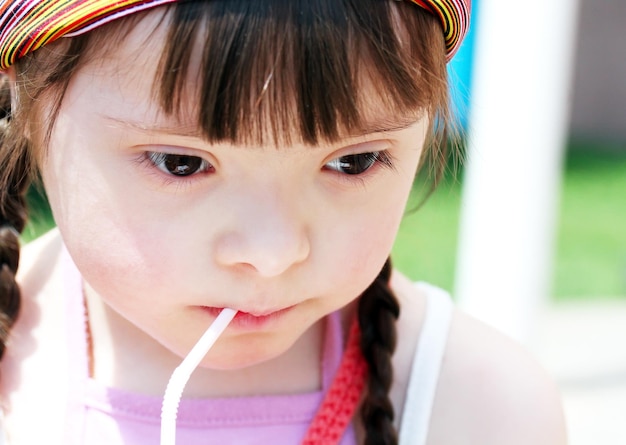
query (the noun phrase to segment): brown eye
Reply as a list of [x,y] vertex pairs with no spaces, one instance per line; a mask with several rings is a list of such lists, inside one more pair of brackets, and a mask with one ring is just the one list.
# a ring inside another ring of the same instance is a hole
[[349,175],[358,175],[363,173],[370,169],[379,159],[379,152],[373,152],[369,153],[365,153],[346,155],[333,160],[326,164],[326,168]]
[[207,172],[213,169],[213,166],[205,160],[196,156],[163,153],[149,152],[147,156],[151,163],[156,167],[163,172],[171,175],[183,177],[192,175],[201,172]]

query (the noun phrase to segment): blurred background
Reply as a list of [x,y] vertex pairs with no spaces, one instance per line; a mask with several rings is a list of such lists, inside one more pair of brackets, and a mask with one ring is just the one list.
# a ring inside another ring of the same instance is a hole
[[423,206],[406,217],[394,252],[396,265],[415,280],[427,280],[453,291],[454,298],[465,310],[504,331],[529,347],[556,381],[562,391],[571,445],[626,444],[626,425],[621,417],[626,410],[626,247],[626,44],[626,2],[622,0],[550,0],[525,12],[518,2],[479,0],[473,2],[473,32],[450,68],[454,86],[454,98],[465,133],[463,144],[467,159],[456,179],[451,174]]
[[[626,0],[551,0],[524,10],[518,3],[499,0],[473,0],[473,30],[450,66],[454,101],[465,136],[458,143],[468,159],[455,174],[450,173],[424,203],[428,178],[416,181],[416,189],[393,252],[395,266],[415,280],[428,281],[451,291],[460,306],[528,346],[559,384],[563,394],[571,444],[626,444],[626,425],[621,418],[626,409],[626,317],[626,26]],[[52,224],[43,197],[31,191],[33,219],[24,236],[27,241]]]

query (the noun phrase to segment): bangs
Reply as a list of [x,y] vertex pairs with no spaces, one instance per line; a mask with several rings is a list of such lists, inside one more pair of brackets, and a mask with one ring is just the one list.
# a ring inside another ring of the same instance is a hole
[[[432,170],[436,182],[447,162],[446,131],[452,122],[449,109],[445,43],[441,25],[436,17],[409,1],[373,0],[184,0],[159,9],[161,14],[144,42],[155,54],[156,71],[152,87],[153,99],[164,114],[179,122],[196,126],[207,142],[240,145],[288,146],[294,143],[313,145],[405,125],[427,115],[434,130],[426,142],[424,161]],[[34,134],[45,132],[43,140],[37,142],[36,159],[44,155],[60,107],[73,75],[89,62],[106,64],[108,55],[119,50],[148,12],[135,14],[108,24],[84,35],[60,40],[25,57],[17,65],[19,78],[29,81],[17,84],[21,100],[13,125],[18,133],[24,133],[29,121],[44,123],[29,131]],[[50,104],[46,111],[39,104]]]
[[[174,4],[166,14],[168,34],[161,57],[154,86],[155,95],[166,114],[180,117],[187,114],[192,102],[198,125],[207,141],[240,144],[282,145],[297,142],[314,145],[322,141],[335,141],[346,134],[361,134],[367,130],[369,122],[383,114],[393,118],[416,119],[425,113],[433,117],[447,106],[447,86],[445,64],[445,45],[440,25],[434,17],[409,2],[339,0],[214,0],[206,2],[189,1]],[[195,51],[200,51],[201,67],[190,67]]]

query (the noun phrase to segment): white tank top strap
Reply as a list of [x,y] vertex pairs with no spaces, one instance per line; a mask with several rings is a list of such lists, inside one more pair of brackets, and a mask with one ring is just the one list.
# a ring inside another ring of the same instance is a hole
[[418,283],[415,285],[427,295],[426,312],[416,351],[413,360],[399,434],[399,445],[425,445],[438,381],[451,322],[453,310],[453,305],[450,295],[441,289],[425,283]]

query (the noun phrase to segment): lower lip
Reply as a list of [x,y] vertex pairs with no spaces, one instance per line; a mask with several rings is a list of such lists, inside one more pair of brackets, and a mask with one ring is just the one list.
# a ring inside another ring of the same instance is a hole
[[[228,327],[232,327],[243,330],[257,330],[268,326],[277,321],[290,311],[294,307],[290,307],[266,315],[258,316],[249,313],[238,311]],[[224,308],[208,307],[201,307],[203,311],[208,312],[212,317],[217,317]]]

